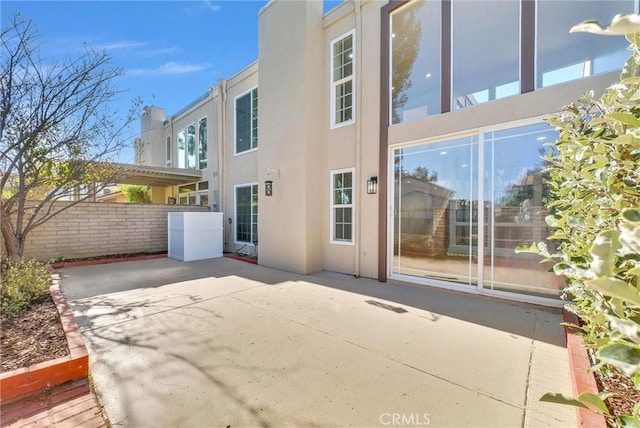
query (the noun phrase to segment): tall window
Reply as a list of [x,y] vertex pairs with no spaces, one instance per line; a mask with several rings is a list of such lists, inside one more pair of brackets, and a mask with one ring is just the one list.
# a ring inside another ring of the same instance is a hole
[[607,26],[616,14],[634,12],[634,0],[584,1],[579,3],[560,1],[542,1],[538,0],[536,4],[537,8],[536,73],[536,89],[568,81],[620,69],[628,57],[627,42],[624,37],[606,37],[585,33],[571,33],[567,31],[574,25],[582,21],[595,19]]
[[177,137],[177,147],[178,151],[177,155],[178,159],[178,168],[185,168],[186,162],[185,164],[186,149],[185,151],[186,134],[184,129],[178,132]]
[[[194,122],[185,129],[181,129],[177,134],[177,167],[189,169],[205,169],[207,166],[207,118],[203,117],[198,123],[197,129]],[[171,154],[171,140],[168,136],[166,142],[166,165],[170,167],[172,163]]]
[[354,206],[353,202],[354,192],[354,182],[353,180],[354,172],[353,168],[337,170],[331,172],[331,243],[352,244],[354,225],[353,220]]
[[389,30],[389,124],[404,123],[447,112],[594,75],[620,70],[629,55],[624,37],[606,37],[585,33],[569,33],[570,28],[582,21],[595,19],[607,25],[616,14],[633,13],[637,6],[637,0],[589,0],[577,1],[533,0],[494,0],[488,8],[486,2],[463,0],[415,0],[405,2],[390,2]]
[[489,8],[485,2],[461,1],[454,0],[452,4],[452,110],[463,108],[520,93],[520,2],[511,0],[493,0]]
[[354,118],[354,57],[354,31],[351,31],[336,41],[334,40],[331,45],[331,64],[332,86],[332,97],[331,101],[332,107],[332,120],[331,125],[332,127],[353,122]]
[[236,98],[235,103],[235,126],[236,130],[235,153],[237,154],[248,151],[257,149],[258,145],[258,88],[255,88],[245,94]]
[[248,185],[235,186],[236,242],[239,243],[245,243],[252,244],[257,242],[258,224],[258,184],[250,184]]
[[198,155],[199,165],[199,169],[205,169],[207,166],[207,119],[206,117],[199,120],[198,135],[198,141],[199,151]]
[[188,126],[187,131],[187,169],[196,169],[196,128],[195,123]]
[[399,9],[391,15],[391,94],[390,123],[394,124],[406,122],[441,113],[441,32],[441,11],[442,7],[440,1],[415,1]]
[[166,156],[166,165],[167,167],[171,167],[172,160],[171,157],[171,136],[167,136],[166,139],[166,144],[165,148]]

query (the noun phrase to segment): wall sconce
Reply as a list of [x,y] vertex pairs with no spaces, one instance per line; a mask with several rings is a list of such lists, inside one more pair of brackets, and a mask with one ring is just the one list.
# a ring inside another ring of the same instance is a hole
[[374,176],[367,180],[367,193],[370,194],[376,194],[377,192],[377,185],[378,179],[377,181],[377,176]]
[[273,181],[269,180],[268,180],[266,181],[265,182],[265,196],[272,196],[273,194],[273,188],[272,190]]

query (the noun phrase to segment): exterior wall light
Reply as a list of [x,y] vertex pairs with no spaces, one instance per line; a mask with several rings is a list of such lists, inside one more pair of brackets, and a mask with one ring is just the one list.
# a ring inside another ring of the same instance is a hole
[[272,196],[273,194],[273,190],[272,186],[274,181],[268,180],[266,181],[265,182],[265,196]]
[[370,194],[376,194],[377,192],[377,185],[378,179],[377,181],[377,176],[374,176],[367,180],[367,193]]

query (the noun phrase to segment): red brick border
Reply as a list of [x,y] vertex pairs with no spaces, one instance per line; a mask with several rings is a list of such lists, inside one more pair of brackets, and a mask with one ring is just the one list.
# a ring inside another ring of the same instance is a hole
[[[598,388],[593,374],[590,370],[591,362],[584,346],[582,338],[576,334],[576,329],[572,327],[564,325],[565,333],[574,394],[576,396],[583,392],[598,393]],[[606,428],[607,424],[603,415],[582,407],[576,407],[578,427],[599,428]],[[579,323],[577,316],[563,308],[563,322],[578,325]]]
[[249,257],[239,255],[232,253],[225,253],[224,256],[226,258],[232,259],[249,263],[253,264],[257,264],[257,259]]
[[117,258],[98,259],[90,260],[86,260],[70,262],[64,262],[54,263],[50,265],[53,269],[58,269],[66,267],[84,266],[91,265],[107,264],[123,262],[138,261],[155,259],[166,258],[168,254],[163,253],[161,254],[146,255],[140,256],[136,256]]
[[70,354],[64,357],[36,364],[25,368],[21,368],[0,374],[0,403],[3,404],[69,381],[88,377],[89,367],[88,354],[81,334],[73,317],[72,312],[60,290],[60,277],[52,268],[50,270],[53,283],[50,288],[50,292],[59,314],[63,329],[65,333]]

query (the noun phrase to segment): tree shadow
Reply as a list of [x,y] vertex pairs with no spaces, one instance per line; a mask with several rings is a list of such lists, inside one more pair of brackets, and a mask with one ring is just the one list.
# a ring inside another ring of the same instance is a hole
[[[225,362],[230,360],[229,356],[237,355],[238,351],[230,345],[217,343],[215,337],[206,333],[220,328],[224,317],[214,311],[196,304],[208,300],[195,295],[179,294],[173,300],[180,299],[180,304],[175,306],[163,299],[154,296],[134,301],[128,301],[118,295],[99,296],[71,302],[75,317],[89,349],[91,364],[95,366],[94,381],[108,412],[111,406],[105,403],[105,396],[115,397],[121,410],[110,416],[113,425],[148,424],[150,420],[139,420],[139,400],[128,387],[131,383],[142,383],[155,382],[165,388],[144,387],[144,393],[155,397],[145,396],[145,401],[163,402],[170,399],[173,404],[187,397],[180,393],[185,384],[200,391],[190,391],[189,397],[208,394],[207,389],[214,388],[229,402],[240,409],[253,425],[264,427],[272,427],[271,418],[277,414],[277,420],[282,421],[284,416],[263,402],[253,404],[237,391],[237,386],[225,380],[225,375],[231,372],[242,372],[246,378],[255,380],[280,369],[267,365],[259,366]],[[139,372],[140,379],[131,379],[131,368],[123,370],[121,360],[115,359],[114,355],[123,353],[115,349],[122,346],[126,348],[126,354],[135,360],[141,358],[154,362],[152,370]],[[163,414],[162,426],[193,426],[193,413],[172,412]],[[296,426],[307,426],[311,422],[286,414],[286,423]],[[174,349],[161,346],[167,339],[157,340],[162,335],[169,335],[176,340]],[[196,350],[209,356],[205,360],[190,358],[189,350]],[[197,320],[201,334],[194,333],[192,326]],[[179,317],[188,317],[190,323],[179,323]],[[109,379],[107,385],[100,381],[107,372]],[[183,386],[171,382],[176,378],[182,379]],[[147,320],[148,323],[132,327],[133,323]],[[176,390],[168,397],[166,393],[167,388]],[[219,426],[224,421],[209,421]],[[144,375],[151,375],[153,380],[144,379]],[[165,316],[169,312],[178,320]],[[296,371],[297,367],[287,367],[291,371]],[[202,379],[206,379],[206,387],[201,383]],[[192,383],[192,377],[198,380]]]
[[[442,316],[449,317],[561,346],[565,345],[562,328],[556,326],[544,328],[551,318],[561,323],[561,309],[512,301],[457,291],[392,281],[382,283],[375,280],[330,272],[302,275],[230,259],[221,258],[189,262],[182,262],[171,259],[164,259],[63,269],[63,292],[69,300],[96,295],[98,291],[111,293],[126,290],[161,287],[166,285],[212,278],[237,278],[244,283],[241,287],[273,285],[289,282],[305,282],[362,295],[365,302],[373,298],[429,312],[423,316],[435,322]],[[378,306],[386,304],[378,301]]]

